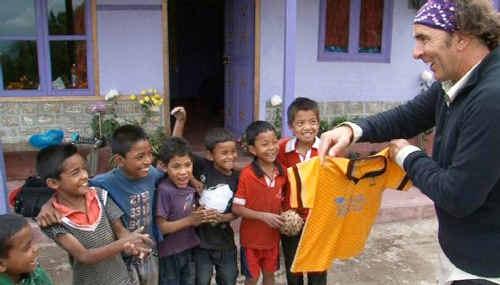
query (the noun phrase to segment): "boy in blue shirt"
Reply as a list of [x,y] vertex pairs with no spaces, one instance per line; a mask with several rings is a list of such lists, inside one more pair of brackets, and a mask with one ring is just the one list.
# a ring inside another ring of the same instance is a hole
[[[115,157],[118,167],[106,173],[98,175],[90,180],[90,184],[107,190],[110,196],[124,213],[122,220],[129,231],[135,231],[141,228],[152,237],[156,237],[153,221],[153,210],[154,205],[153,200],[155,193],[157,182],[163,177],[163,173],[152,166],[153,159],[152,148],[143,129],[137,126],[131,125],[126,125],[119,128],[114,132],[111,145],[112,152]],[[158,284],[158,262],[156,253],[152,253],[146,260],[140,260],[136,257],[126,257],[125,260],[128,268],[135,277],[140,280],[141,285],[146,285]]]

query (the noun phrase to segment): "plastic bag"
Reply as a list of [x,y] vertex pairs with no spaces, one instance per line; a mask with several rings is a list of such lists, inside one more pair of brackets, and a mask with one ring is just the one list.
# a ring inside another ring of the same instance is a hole
[[33,146],[40,149],[47,147],[51,145],[55,145],[59,144],[63,141],[64,133],[61,129],[52,129],[45,132],[32,135],[29,139],[29,143]]
[[217,185],[203,190],[199,203],[207,208],[216,210],[222,213],[226,210],[229,202],[233,196],[234,193],[230,189],[229,185],[225,184],[219,184]]

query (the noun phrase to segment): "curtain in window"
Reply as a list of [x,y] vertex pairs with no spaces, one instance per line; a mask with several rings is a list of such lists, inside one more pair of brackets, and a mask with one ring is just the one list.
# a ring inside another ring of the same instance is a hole
[[348,52],[349,26],[350,0],[326,0],[326,16],[325,39],[325,49],[329,51],[336,52]]
[[88,32],[85,27],[86,13],[86,0],[48,0],[49,15],[48,19],[49,31],[49,35],[63,35],[67,38],[63,40],[55,39],[51,39],[49,42],[51,57],[51,67],[53,83],[52,84],[54,89],[88,89],[87,74],[87,43],[85,37]]
[[[77,78],[76,82],[77,88],[88,88],[87,77],[87,49],[86,45],[78,45],[76,52],[76,74]],[[75,34],[85,34],[85,7],[84,2],[79,6],[75,9]]]
[[384,0],[362,0],[361,10],[360,17],[360,29],[359,52],[368,53],[381,53],[382,35],[383,14],[384,6]]

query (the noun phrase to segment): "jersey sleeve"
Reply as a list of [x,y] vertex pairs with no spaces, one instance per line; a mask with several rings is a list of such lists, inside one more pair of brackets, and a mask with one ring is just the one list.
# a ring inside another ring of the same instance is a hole
[[288,168],[289,190],[289,199],[290,207],[295,208],[313,208],[315,196],[317,190],[317,186],[319,178],[319,174],[321,166],[319,158],[315,157],[305,162],[300,163]]
[[245,170],[240,173],[239,179],[238,186],[232,202],[234,204],[244,206],[246,205],[248,189],[247,181],[248,179],[248,173],[247,175]]
[[406,172],[394,162],[390,159],[388,159],[386,172],[387,178],[386,187],[392,189],[400,191],[406,191],[413,186],[412,182]]
[[300,183],[300,175],[298,174],[297,165],[290,167],[287,170],[288,183],[287,188],[285,188],[286,193],[285,194],[285,201],[286,207],[297,208],[299,207],[299,203],[298,194],[301,189],[300,185],[297,183]]

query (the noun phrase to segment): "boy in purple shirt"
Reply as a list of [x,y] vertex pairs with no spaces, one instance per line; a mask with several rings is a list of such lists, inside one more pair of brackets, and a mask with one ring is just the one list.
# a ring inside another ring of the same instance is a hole
[[195,281],[195,265],[193,257],[193,249],[199,245],[200,241],[194,228],[202,223],[211,221],[216,215],[215,211],[196,208],[196,190],[189,185],[193,167],[192,156],[190,148],[185,140],[181,138],[172,137],[165,140],[160,150],[158,168],[164,171],[168,176],[158,185],[158,195],[156,211],[156,222],[160,231],[164,236],[164,240],[159,243],[160,267],[160,284],[175,285],[192,285]]

